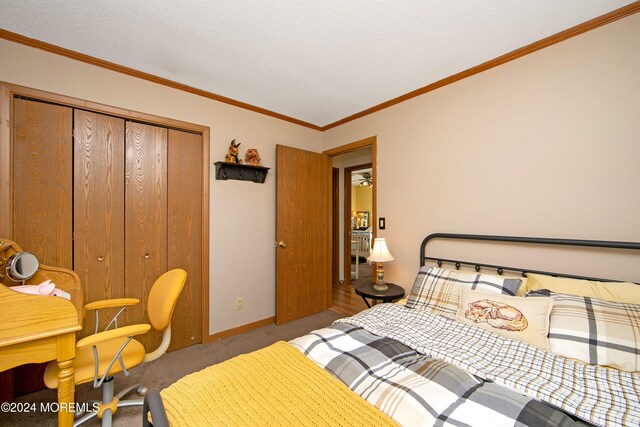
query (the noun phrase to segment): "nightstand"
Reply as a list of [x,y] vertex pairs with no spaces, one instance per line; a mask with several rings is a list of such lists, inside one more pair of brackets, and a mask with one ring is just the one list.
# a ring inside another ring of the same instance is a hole
[[374,283],[359,284],[355,290],[356,294],[360,295],[368,307],[372,308],[366,298],[374,300],[374,305],[376,300],[380,300],[384,303],[392,302],[403,298],[405,292],[403,288],[395,284],[387,282],[388,288],[386,291],[378,291],[373,288]]

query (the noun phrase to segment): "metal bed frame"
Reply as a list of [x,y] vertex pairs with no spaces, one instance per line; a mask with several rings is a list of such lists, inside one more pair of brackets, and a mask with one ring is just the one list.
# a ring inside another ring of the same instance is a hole
[[508,271],[520,273],[524,277],[529,273],[543,274],[560,277],[589,280],[612,282],[619,282],[619,280],[606,279],[530,269],[489,264],[469,261],[457,260],[428,256],[426,250],[428,243],[434,239],[442,239],[518,243],[540,245],[552,245],[601,248],[611,249],[634,250],[640,251],[640,242],[626,242],[546,238],[483,235],[440,233],[433,233],[428,236],[422,241],[420,249],[420,267],[424,266],[427,261],[435,261],[440,268],[443,263],[451,263],[459,270],[462,265],[475,267],[474,268],[477,273],[484,267],[496,270],[498,274],[502,275],[504,271]]

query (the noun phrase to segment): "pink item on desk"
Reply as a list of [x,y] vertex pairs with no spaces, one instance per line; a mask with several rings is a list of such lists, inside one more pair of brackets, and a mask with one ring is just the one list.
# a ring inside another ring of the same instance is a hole
[[9,287],[9,289],[26,294],[37,295],[57,296],[65,298],[70,300],[70,294],[64,291],[55,288],[55,284],[49,280],[47,280],[37,285],[25,285]]

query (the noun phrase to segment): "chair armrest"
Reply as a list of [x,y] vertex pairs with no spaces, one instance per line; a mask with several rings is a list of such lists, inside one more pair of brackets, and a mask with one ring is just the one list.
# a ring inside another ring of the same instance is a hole
[[81,349],[94,346],[102,342],[122,337],[129,337],[142,334],[148,332],[151,327],[149,324],[136,324],[93,334],[78,341],[76,345],[77,349]]
[[86,304],[85,307],[86,310],[94,310],[98,309],[107,308],[127,306],[139,304],[140,300],[135,298],[117,298],[115,299],[109,299],[96,301]]

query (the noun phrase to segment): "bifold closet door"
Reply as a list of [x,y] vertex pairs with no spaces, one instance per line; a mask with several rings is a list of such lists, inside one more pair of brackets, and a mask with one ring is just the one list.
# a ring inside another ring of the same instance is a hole
[[[85,292],[86,302],[125,297],[124,276],[124,134],[125,130],[124,119],[81,110],[75,110],[74,117],[74,270],[79,276]],[[93,333],[95,325],[94,314],[90,311],[84,322],[83,336]],[[117,309],[101,312],[100,331],[104,328]]]
[[182,268],[188,272],[187,281],[175,309],[172,324],[172,340],[169,349],[174,350],[201,342],[202,290],[202,141],[202,135],[170,129],[168,135],[168,243],[168,269]]
[[73,156],[72,127],[72,109],[68,107],[16,98],[14,102],[13,184],[12,215],[12,239],[26,251],[30,251],[36,254],[42,264],[72,269],[72,185]]
[[[72,108],[27,99],[13,98],[12,191],[11,207],[12,217],[12,236],[7,236],[16,242],[23,250],[33,252],[42,264],[73,269],[72,236],[72,200],[73,174]],[[8,399],[44,388],[43,375],[46,364],[18,366],[3,374],[9,386],[2,390]]]
[[[13,129],[12,238],[26,250],[33,251],[44,264],[74,269],[81,279],[86,301],[123,297],[140,298],[140,306],[126,308],[123,321],[127,324],[149,322],[145,313],[150,288],[156,279],[169,269],[179,267],[188,271],[188,279],[173,315],[171,351],[202,341],[202,279],[204,263],[202,258],[203,200],[203,154],[202,135],[137,122],[94,112],[36,101],[16,98],[14,102]],[[161,341],[161,334],[153,332],[139,337],[148,351],[154,350]],[[83,335],[94,332],[93,313],[87,313]],[[101,313],[101,327],[115,313]]]
[[[167,129],[130,121],[126,121],[125,203],[125,292],[127,297],[138,298],[143,302],[139,305],[127,308],[127,324],[148,322],[145,312],[150,288],[156,279],[167,270]],[[149,333],[138,337],[148,351],[156,350],[161,340],[161,335],[152,329]]]

